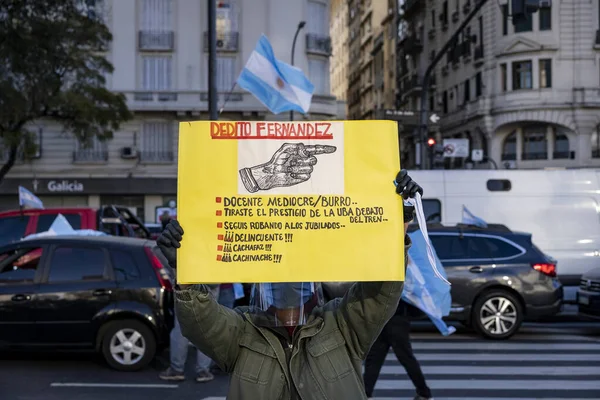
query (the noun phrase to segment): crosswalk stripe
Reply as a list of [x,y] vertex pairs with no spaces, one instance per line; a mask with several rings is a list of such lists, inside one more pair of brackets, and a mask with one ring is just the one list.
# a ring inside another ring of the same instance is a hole
[[[432,390],[457,389],[463,389],[467,388],[470,390],[478,389],[487,390],[506,390],[506,389],[527,391],[538,390],[600,390],[600,381],[595,380],[589,381],[555,380],[548,381],[524,380],[512,380],[509,382],[505,381],[486,379],[484,380],[476,379],[470,380],[427,380],[427,384]],[[376,390],[405,389],[414,389],[413,383],[409,380],[387,380],[379,379],[375,387]]]
[[[505,343],[491,342],[475,342],[468,344],[468,350],[498,350],[502,351],[511,350],[525,350],[529,352],[536,350],[548,351],[548,345],[543,343],[519,343],[509,342]],[[455,342],[441,342],[415,342],[411,344],[415,351],[424,350],[466,350],[465,343]],[[600,343],[593,345],[582,343],[560,343],[552,345],[552,351],[561,350],[571,351],[590,350],[600,351]]]
[[[525,352],[512,354],[492,353],[463,353],[459,352],[453,353],[416,353],[417,360],[430,360],[441,361],[445,360],[460,361],[511,361],[515,362],[529,360],[553,362],[568,361],[600,361],[600,354],[589,354],[585,353],[579,354],[545,354]],[[396,360],[395,354],[387,354],[386,361]]]
[[[446,374],[451,375],[465,375],[469,376],[478,375],[528,375],[551,376],[575,376],[600,375],[600,370],[597,366],[593,367],[587,367],[583,366],[566,368],[559,366],[552,366],[546,367],[542,366],[534,367],[517,367],[512,365],[502,366],[484,366],[422,366],[423,373],[426,375],[442,375]],[[384,365],[381,370],[381,375],[406,375],[405,367]]]

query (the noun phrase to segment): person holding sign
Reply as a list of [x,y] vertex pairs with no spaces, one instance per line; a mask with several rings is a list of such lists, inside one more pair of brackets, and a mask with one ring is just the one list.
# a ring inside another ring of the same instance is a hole
[[[356,282],[344,296],[324,304],[320,283],[258,283],[253,285],[249,307],[240,307],[233,310],[219,305],[206,285],[176,285],[176,313],[184,336],[211,358],[226,372],[231,374],[228,400],[366,400],[365,390],[362,378],[362,365],[373,343],[396,310],[403,288],[403,281]],[[176,268],[176,252],[182,245],[184,230],[177,221],[172,220],[156,242],[172,268]],[[396,177],[397,192],[406,199],[423,193],[422,188],[410,178],[406,170],[402,170]],[[410,247],[410,238],[405,234],[405,251]],[[405,221],[405,232],[409,221]]]

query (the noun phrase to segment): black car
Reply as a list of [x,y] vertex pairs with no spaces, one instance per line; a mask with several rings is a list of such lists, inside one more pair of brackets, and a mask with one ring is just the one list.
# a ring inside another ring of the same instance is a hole
[[101,352],[108,364],[115,369],[126,371],[139,370],[150,362],[158,350],[168,345],[169,333],[173,325],[173,297],[170,272],[154,242],[142,239],[107,236],[93,237],[69,236],[57,236],[21,241],[0,247],[0,346],[19,347],[94,349]]
[[[428,229],[431,241],[451,283],[452,308],[447,320],[457,320],[473,328],[485,337],[495,339],[507,339],[516,333],[525,318],[533,319],[558,313],[562,306],[563,288],[556,276],[556,261],[541,251],[533,244],[531,234],[514,232],[502,225],[488,225],[487,229],[468,225],[445,226],[438,224],[429,224]],[[327,283],[325,287],[326,297],[335,297],[341,295],[347,289],[348,284],[335,284]],[[418,228],[412,225],[409,232]]]
[[600,268],[595,268],[582,275],[579,288],[577,293],[578,311],[582,317],[593,319],[600,319]]

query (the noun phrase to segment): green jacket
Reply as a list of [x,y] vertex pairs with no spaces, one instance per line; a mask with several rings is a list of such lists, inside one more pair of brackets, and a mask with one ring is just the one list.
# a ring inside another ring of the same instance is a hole
[[[362,364],[372,344],[390,318],[394,315],[402,292],[403,282],[361,282],[353,285],[342,299],[337,298],[313,310],[305,325],[299,327],[291,339],[285,329],[269,328],[257,326],[247,308],[229,309],[218,304],[205,285],[197,285],[176,292],[176,312],[183,334],[199,349],[214,360],[223,370],[232,375],[227,400],[366,400],[362,374]],[[406,235],[406,250],[411,245]]]

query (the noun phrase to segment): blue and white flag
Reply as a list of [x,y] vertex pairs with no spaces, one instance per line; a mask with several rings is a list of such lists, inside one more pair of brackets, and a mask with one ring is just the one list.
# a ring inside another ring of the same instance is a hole
[[36,196],[24,187],[20,186],[18,187],[19,197],[19,203],[20,207],[27,208],[44,209],[43,202]]
[[487,228],[487,223],[482,219],[478,217],[477,217],[473,214],[463,205],[462,220],[463,224],[476,226],[482,228]]
[[314,86],[300,69],[276,59],[271,45],[266,37],[262,35],[237,80],[238,85],[252,94],[274,114],[278,114],[285,111],[296,111],[306,114],[310,108]]
[[402,298],[406,302],[418,308],[426,314],[443,336],[448,336],[455,332],[455,328],[446,324],[442,317],[448,316],[451,308],[451,285],[447,278],[443,267],[429,239],[426,222],[423,212],[423,208],[420,195],[416,194],[414,199],[407,199],[415,208],[420,229],[410,234],[412,245],[408,252],[406,273]]

